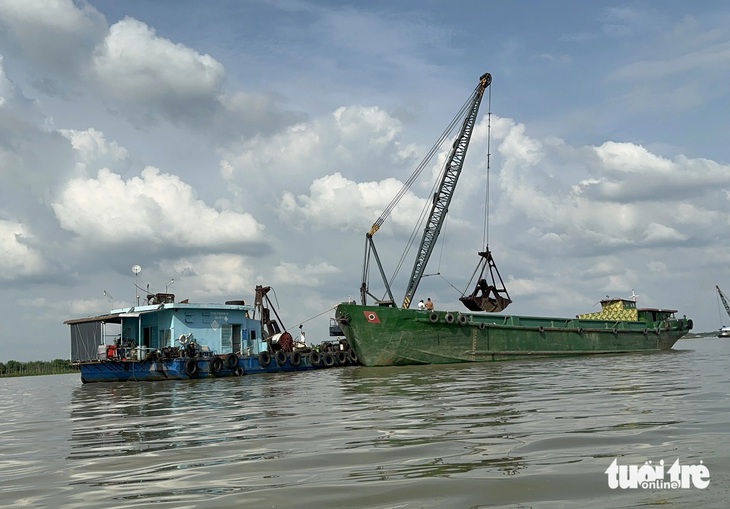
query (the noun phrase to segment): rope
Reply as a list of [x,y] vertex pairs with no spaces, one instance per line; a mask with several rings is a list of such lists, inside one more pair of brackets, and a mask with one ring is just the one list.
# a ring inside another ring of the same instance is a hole
[[[331,307],[318,314],[306,319],[302,321],[294,322],[296,323],[300,323],[298,324],[303,325],[325,314],[335,310],[337,306],[338,305],[335,305]],[[285,332],[288,329],[284,329]]]
[[476,89],[470,96],[468,100],[464,103],[449,125],[443,132],[437,141],[431,148],[426,156],[417,167],[396,195],[373,225],[379,228],[411,186],[417,179],[426,167],[428,163],[438,151],[443,143],[465,115],[476,92]]
[[483,234],[483,245],[488,247],[489,235],[489,207],[490,203],[489,199],[490,195],[490,170],[491,148],[491,91],[492,89],[490,85],[488,93],[488,110],[487,114],[488,120],[488,129],[487,152],[486,157],[487,161],[486,170],[485,203],[485,214]]

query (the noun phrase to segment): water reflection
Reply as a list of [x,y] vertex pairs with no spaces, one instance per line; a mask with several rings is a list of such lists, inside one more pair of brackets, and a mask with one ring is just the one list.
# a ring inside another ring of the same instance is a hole
[[[64,479],[67,501],[82,507],[164,502],[174,506],[236,507],[243,493],[251,506],[290,506],[304,492],[309,506],[340,507],[337,496],[357,495],[362,507],[395,507],[393,502],[374,505],[367,494],[372,486],[407,493],[410,500],[420,500],[420,486],[437,486],[443,478],[475,492],[487,482],[520,479],[527,490],[571,472],[569,496],[584,497],[582,486],[573,486],[577,477],[590,474],[588,499],[606,481],[603,472],[613,457],[646,459],[676,456],[678,449],[701,450],[702,442],[688,421],[703,413],[704,425],[725,430],[727,405],[727,379],[687,363],[694,353],[685,351],[656,355],[605,356],[447,366],[418,366],[402,368],[348,368],[333,370],[194,381],[77,385],[69,393]],[[467,496],[463,507],[478,505],[474,496]]]

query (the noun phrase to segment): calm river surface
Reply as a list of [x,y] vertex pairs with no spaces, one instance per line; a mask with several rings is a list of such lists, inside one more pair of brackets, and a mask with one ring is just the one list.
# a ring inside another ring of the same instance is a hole
[[[387,368],[353,367],[314,372],[260,375],[214,380],[82,385],[78,375],[0,379],[0,507],[97,508],[165,507],[184,508],[519,508],[730,507],[730,340],[681,340],[672,352],[461,365]],[[619,465],[664,464],[667,471],[677,458],[682,465],[705,465],[711,482],[705,489],[610,489],[606,471],[616,457]]]

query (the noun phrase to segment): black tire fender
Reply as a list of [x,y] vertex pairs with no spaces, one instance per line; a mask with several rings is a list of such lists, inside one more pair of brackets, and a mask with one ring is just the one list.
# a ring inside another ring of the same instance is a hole
[[453,314],[449,312],[445,314],[444,318],[446,322],[446,323],[450,324],[454,322],[455,320],[455,318]]
[[193,358],[186,360],[184,368],[186,373],[189,377],[194,377],[198,372],[198,367],[197,360]]
[[315,351],[313,351],[310,356],[310,361],[313,367],[314,366],[319,366],[321,362],[321,356],[319,352]]
[[218,373],[223,369],[223,362],[220,357],[217,357],[217,356],[210,359],[209,369],[211,373],[217,374]]
[[323,357],[322,360],[322,364],[326,367],[330,367],[334,366],[335,362],[335,360],[333,354],[329,352],[326,352]]
[[432,323],[437,323],[439,320],[439,314],[436,312],[434,311],[429,314],[429,321]]
[[238,364],[238,358],[236,354],[235,353],[231,353],[226,356],[226,362],[225,360],[226,366],[230,369],[231,369],[235,368]]
[[286,364],[287,360],[287,356],[285,352],[281,350],[279,350],[275,355],[276,364],[280,367]]
[[355,365],[359,363],[359,360],[357,354],[353,351],[355,350],[350,349],[348,354],[349,356],[349,360],[351,364]]
[[266,351],[259,353],[258,360],[261,367],[265,368],[269,366],[271,362],[271,355]]
[[301,361],[301,355],[300,353],[295,351],[296,352],[291,352],[290,356],[289,357],[290,364],[295,367],[300,365]]

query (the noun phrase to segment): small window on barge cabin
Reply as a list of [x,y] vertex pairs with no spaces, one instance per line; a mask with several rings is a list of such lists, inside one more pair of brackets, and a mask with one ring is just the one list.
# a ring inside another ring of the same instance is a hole
[[185,315],[185,323],[189,323],[188,324],[194,323],[194,316],[192,312],[186,312]]

